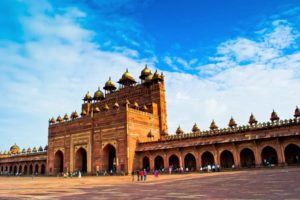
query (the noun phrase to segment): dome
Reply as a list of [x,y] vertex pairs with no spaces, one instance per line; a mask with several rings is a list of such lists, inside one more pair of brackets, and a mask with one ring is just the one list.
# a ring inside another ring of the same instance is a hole
[[105,90],[112,91],[116,90],[116,88],[115,84],[111,79],[111,77],[108,78],[110,79],[106,82],[104,87],[102,88]]
[[109,107],[107,103],[106,102],[103,108],[104,111],[108,111],[109,109]]
[[37,148],[35,146],[32,151],[34,153],[38,152],[37,151]]
[[152,74],[151,71],[147,66],[146,64],[145,67],[141,72],[141,74],[139,78],[142,80],[145,80],[145,78]]
[[196,123],[195,123],[192,128],[192,132],[195,133],[200,132],[200,130]]
[[126,71],[122,76],[122,78],[117,82],[124,85],[131,85],[136,83],[135,79],[133,77],[128,71],[128,68]]
[[22,154],[25,154],[26,153],[26,149],[24,147],[22,150]]
[[68,121],[69,119],[69,117],[67,113],[66,113],[63,118],[63,120]]
[[233,118],[232,116],[229,122],[228,126],[232,128],[232,127],[236,127],[237,125],[234,119]]
[[56,120],[56,121],[60,123],[60,122],[64,121],[63,120],[60,115],[59,115]]
[[181,128],[179,125],[176,131],[176,134],[179,135],[183,134],[184,132]]
[[30,147],[27,149],[27,153],[31,153],[31,149]]
[[38,150],[40,152],[44,151],[43,150],[43,147],[41,145]]
[[298,107],[297,105],[294,113],[294,116],[295,118],[300,117],[300,111]]
[[10,147],[10,152],[13,154],[19,154],[20,153],[20,149],[18,145],[14,144],[14,145]]
[[130,103],[130,102],[127,98],[123,105],[125,106],[128,105],[129,107]]
[[83,100],[85,101],[89,101],[88,102],[92,100],[92,98],[88,90]]
[[251,113],[249,120],[249,122],[248,122],[250,125],[255,124],[257,124],[257,121],[254,115]]
[[215,122],[214,119],[211,123],[210,128],[212,130],[218,129],[218,127]]
[[275,121],[279,120],[279,118],[276,112],[273,110],[271,114],[271,118],[270,119],[272,122]]
[[101,92],[100,87],[98,87],[98,89],[94,94],[94,95],[93,99],[96,100],[100,100],[104,99],[104,95],[102,91]]
[[139,104],[135,101],[133,105],[133,108],[138,109],[139,108]]
[[44,151],[47,151],[48,150],[48,146],[47,144],[44,148]]
[[55,120],[53,116],[50,120],[49,118],[49,123],[52,124],[56,123],[55,122]]
[[163,75],[158,73],[157,69],[153,75],[152,80],[156,82],[162,81],[163,79],[163,77],[162,79]]
[[97,106],[96,105],[94,112],[96,113],[100,112],[100,108]]
[[75,111],[71,114],[71,118],[74,119],[78,118],[79,116],[77,112]]
[[115,105],[114,103],[113,108],[118,109],[119,107],[119,106],[118,102],[115,102]]
[[147,111],[148,109],[146,105],[144,104],[142,107],[143,112],[144,111]]

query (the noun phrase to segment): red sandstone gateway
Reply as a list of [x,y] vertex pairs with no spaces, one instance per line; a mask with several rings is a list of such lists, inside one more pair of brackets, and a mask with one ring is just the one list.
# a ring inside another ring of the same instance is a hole
[[201,131],[195,123],[190,133],[185,133],[179,126],[175,135],[168,135],[167,130],[166,105],[165,94],[164,75],[157,72],[153,74],[147,66],[142,70],[140,77],[141,83],[137,84],[133,76],[126,70],[119,82],[118,89],[110,77],[103,88],[104,94],[99,87],[92,97],[88,91],[83,100],[81,116],[75,111],[69,117],[66,113],[64,117],[58,116],[56,120],[52,117],[49,122],[48,148],[40,148],[34,152],[23,150],[22,153],[17,145],[13,146],[9,152],[0,153],[0,172],[18,174],[40,174],[55,175],[64,173],[105,174],[123,173],[127,174],[136,169],[159,170],[163,172],[195,171],[211,169],[216,169],[280,165],[293,164],[300,164],[300,110],[296,108],[293,119],[280,120],[276,112],[272,112],[270,122],[258,123],[253,114],[251,114],[248,125],[238,126],[233,118],[230,119],[228,128],[219,129],[215,121],[211,122],[210,130]]

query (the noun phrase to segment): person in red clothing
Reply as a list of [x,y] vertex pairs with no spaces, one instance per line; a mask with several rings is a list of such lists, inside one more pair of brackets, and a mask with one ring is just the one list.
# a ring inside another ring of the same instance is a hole
[[144,174],[143,170],[141,170],[139,171],[140,179],[142,182],[143,180]]

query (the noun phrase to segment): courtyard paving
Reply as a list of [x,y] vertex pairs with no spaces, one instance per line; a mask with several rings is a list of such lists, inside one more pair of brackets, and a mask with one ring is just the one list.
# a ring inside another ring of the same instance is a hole
[[111,200],[118,199],[147,199],[151,200],[168,199],[300,199],[300,167],[293,168],[259,169],[255,170],[226,172],[210,173],[202,174],[198,173],[179,175],[161,175],[158,177],[148,176],[147,182],[132,182],[131,176],[94,177],[72,178],[50,177],[0,177],[0,199],[78,199],[82,200],[87,199],[107,199]]

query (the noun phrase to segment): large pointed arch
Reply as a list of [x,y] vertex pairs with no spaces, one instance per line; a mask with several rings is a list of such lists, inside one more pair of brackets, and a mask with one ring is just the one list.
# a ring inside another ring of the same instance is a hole
[[56,151],[54,158],[54,173],[59,174],[57,173],[62,173],[64,169],[64,155],[62,151],[61,150],[57,150],[59,151]]
[[82,173],[86,173],[87,171],[87,151],[83,148],[82,147],[80,148],[76,151],[75,162],[75,166],[76,170],[81,172]]

